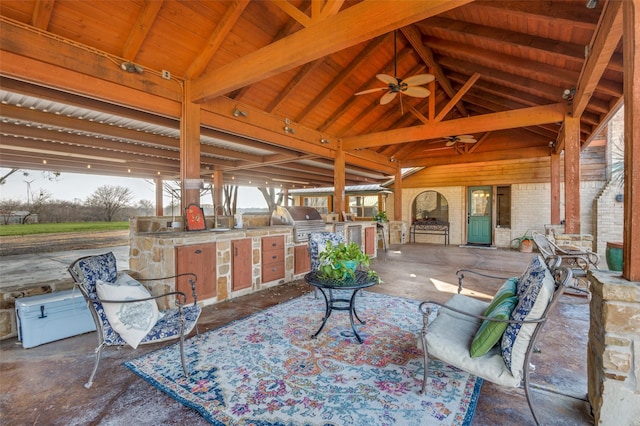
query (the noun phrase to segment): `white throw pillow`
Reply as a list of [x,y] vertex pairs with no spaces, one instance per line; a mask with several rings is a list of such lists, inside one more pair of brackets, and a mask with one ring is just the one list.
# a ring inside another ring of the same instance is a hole
[[[125,342],[135,349],[158,321],[159,313],[155,300],[150,300],[134,303],[103,303],[104,312],[112,327],[122,338]],[[102,300],[122,300],[143,299],[151,296],[148,290],[137,281],[125,273],[122,273],[115,283],[111,283],[97,280],[96,287],[98,297]]]

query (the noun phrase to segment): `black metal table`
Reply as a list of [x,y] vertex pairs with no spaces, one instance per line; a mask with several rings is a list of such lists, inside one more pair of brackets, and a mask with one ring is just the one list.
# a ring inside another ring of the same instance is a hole
[[[355,307],[355,298],[358,291],[362,289],[370,287],[378,283],[378,279],[374,277],[369,277],[368,272],[357,270],[354,278],[347,278],[344,280],[330,280],[321,278],[318,271],[311,272],[305,275],[305,279],[307,283],[319,289],[324,297],[326,306],[326,311],[321,325],[317,332],[311,336],[315,339],[324,327],[333,310],[343,310],[349,312],[350,321],[353,332],[359,343],[363,342],[355,326],[354,317],[362,324],[366,324],[358,316]],[[346,290],[351,292],[350,298],[334,298],[333,290]]]

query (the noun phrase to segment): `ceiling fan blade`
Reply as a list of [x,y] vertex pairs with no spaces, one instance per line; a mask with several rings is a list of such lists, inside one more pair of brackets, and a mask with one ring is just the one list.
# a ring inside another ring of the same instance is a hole
[[396,78],[386,74],[377,74],[376,77],[379,80],[387,84],[396,85],[398,84],[398,80]]
[[427,97],[431,94],[430,90],[420,86],[409,86],[402,92],[405,94],[414,97],[423,98]]
[[375,88],[362,91],[356,93],[353,95],[359,95],[377,92],[380,91],[387,90],[390,88],[386,87],[381,87],[379,88]]
[[420,85],[424,84],[429,83],[435,80],[434,76],[430,74],[418,74],[407,78],[403,80],[403,82],[410,86]]
[[396,96],[399,93],[397,92],[389,92],[385,94],[380,98],[380,105],[385,105],[392,101]]
[[463,143],[475,143],[478,141],[475,139],[460,138],[456,141]]
[[460,135],[456,136],[458,138],[463,139],[461,138],[471,139],[475,139],[473,135]]
[[457,142],[454,140],[449,140],[446,144],[447,147],[452,146]]

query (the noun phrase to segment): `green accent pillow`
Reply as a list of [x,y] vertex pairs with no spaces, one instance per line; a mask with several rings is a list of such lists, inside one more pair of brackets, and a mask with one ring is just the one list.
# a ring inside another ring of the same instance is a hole
[[[501,340],[502,336],[508,325],[506,322],[497,322],[488,320],[484,320],[476,333],[471,345],[470,352],[470,356],[473,358],[481,356],[485,354]],[[500,304],[495,306],[491,313],[487,317],[498,319],[506,320],[510,318],[511,313],[517,305],[518,299],[516,296],[504,298]]]
[[492,311],[503,301],[507,298],[511,297],[516,296],[516,290],[518,281],[518,277],[512,277],[507,280],[498,290],[494,296],[490,304],[485,311],[483,315],[489,317]]

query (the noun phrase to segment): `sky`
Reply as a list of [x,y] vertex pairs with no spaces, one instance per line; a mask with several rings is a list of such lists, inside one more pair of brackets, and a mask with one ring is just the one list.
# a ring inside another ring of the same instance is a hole
[[[114,186],[123,186],[129,188],[133,194],[133,204],[137,204],[141,200],[146,200],[155,203],[155,185],[150,181],[144,179],[111,177],[84,174],[64,173],[54,180],[49,180],[42,171],[20,170],[7,178],[7,182],[0,187],[0,200],[12,199],[27,202],[27,194],[39,194],[41,189],[52,195],[52,200],[63,200],[70,201],[79,200],[83,202],[101,186],[107,185]],[[239,187],[238,208],[266,208],[267,204],[262,195],[256,188],[246,187]],[[202,198],[202,204],[212,204],[211,195]],[[0,168],[0,177],[5,175],[11,170],[6,168]],[[171,198],[165,196],[165,207],[171,204]],[[29,176],[23,176],[23,171],[29,172]]]

